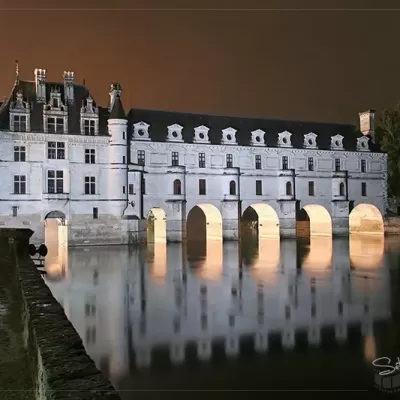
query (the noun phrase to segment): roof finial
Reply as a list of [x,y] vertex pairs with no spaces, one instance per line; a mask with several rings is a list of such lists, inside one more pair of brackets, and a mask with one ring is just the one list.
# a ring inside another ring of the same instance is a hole
[[18,83],[19,80],[19,61],[17,60],[15,60],[16,66],[16,79]]

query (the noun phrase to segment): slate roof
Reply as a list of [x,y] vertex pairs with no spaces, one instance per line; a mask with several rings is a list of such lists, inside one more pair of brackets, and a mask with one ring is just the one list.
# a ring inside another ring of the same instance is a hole
[[[29,103],[31,108],[31,117],[30,121],[31,127],[31,132],[44,132],[43,121],[43,108],[44,104],[37,102],[36,95],[35,81],[28,81],[20,80],[15,82],[12,91],[8,97],[0,107],[0,130],[8,130],[10,125],[9,116],[9,111],[11,102],[15,101],[17,92],[21,91],[23,95],[23,100]],[[80,129],[80,113],[81,107],[90,94],[89,89],[85,86],[74,83],[74,104],[68,104],[68,134],[81,134]],[[99,107],[99,135],[108,135],[108,130],[107,121],[109,117],[109,112],[107,108]],[[61,94],[61,101],[66,104],[64,93],[64,86],[63,82],[46,82],[46,103],[50,98],[50,93],[52,88],[57,88]]]
[[109,119],[126,119],[126,114],[123,107],[121,99],[119,94],[117,94],[114,101],[112,108],[110,112]]
[[[194,128],[203,125],[209,128],[209,139],[211,144],[221,144],[222,130],[231,127],[237,130],[235,139],[240,146],[250,146],[251,132],[258,129],[265,131],[265,142],[267,147],[277,147],[278,133],[288,131],[292,133],[291,143],[294,148],[303,148],[304,135],[311,132],[317,134],[317,144],[319,150],[330,150],[331,137],[339,134],[343,136],[343,146],[345,150],[356,151],[357,138],[362,137],[362,133],[357,129],[355,125],[327,123],[292,121],[276,119],[222,116],[199,114],[183,113],[179,112],[137,109],[131,109],[128,114],[129,133],[133,131],[132,125],[142,121],[150,125],[149,130],[149,135],[152,141],[159,142],[166,142],[167,126],[177,124],[183,126],[182,134],[184,142],[193,143]],[[379,147],[370,141],[370,151],[380,152]]]

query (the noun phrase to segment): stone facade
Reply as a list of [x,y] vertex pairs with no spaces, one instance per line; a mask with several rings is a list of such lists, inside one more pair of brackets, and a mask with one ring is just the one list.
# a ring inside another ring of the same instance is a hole
[[279,225],[280,236],[293,238],[296,234],[296,218],[299,210],[310,204],[323,206],[330,215],[333,235],[347,235],[349,214],[356,205],[368,203],[384,215],[387,205],[386,189],[387,157],[375,143],[373,110],[360,114],[361,132],[349,125],[327,124],[259,119],[224,117],[133,109],[125,114],[121,101],[121,88],[119,84],[111,85],[109,106],[104,108],[97,106],[88,89],[73,82],[74,72],[64,72],[64,82],[56,83],[46,81],[46,70],[36,69],[34,82],[23,81],[17,76],[11,95],[0,107],[0,173],[3,178],[0,190],[0,227],[29,227],[34,231],[33,242],[38,243],[44,241],[44,222],[49,213],[59,212],[63,224],[68,225],[70,245],[123,244],[144,240],[146,235],[146,219],[152,209],[158,207],[165,211],[167,241],[185,240],[186,221],[191,210],[197,205],[206,204],[214,206],[220,212],[223,239],[238,240],[241,215],[253,204],[263,204],[264,224]]

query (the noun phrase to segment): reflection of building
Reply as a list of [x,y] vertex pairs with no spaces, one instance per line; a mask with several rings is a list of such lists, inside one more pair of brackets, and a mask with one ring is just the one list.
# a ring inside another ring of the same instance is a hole
[[[309,346],[318,346],[328,331],[339,341],[347,341],[348,330],[356,328],[365,336],[365,356],[370,359],[376,350],[373,335],[373,323],[390,317],[388,269],[382,264],[371,270],[367,278],[350,267],[348,242],[344,240],[333,240],[329,266],[323,250],[327,248],[324,241],[310,241],[302,265],[298,265],[296,240],[282,241],[280,261],[273,252],[268,256],[271,246],[261,246],[251,265],[242,264],[240,268],[238,247],[234,242],[223,245],[223,259],[218,257],[219,273],[211,276],[191,268],[191,262],[182,262],[182,248],[180,244],[168,245],[166,254],[166,268],[162,273],[163,285],[155,276],[154,264],[150,263],[141,249],[131,250],[131,254],[119,248],[100,248],[95,251],[70,250],[71,269],[68,278],[61,282],[50,283],[53,293],[64,305],[66,313],[82,337],[89,353],[99,366],[112,376],[121,376],[128,370],[131,356],[138,367],[151,364],[155,351],[163,348],[166,357],[173,363],[184,362],[188,349],[194,347],[199,360],[209,360],[218,346],[223,346],[226,356],[231,357],[238,356],[243,342],[250,340],[255,351],[266,351],[278,339],[284,349],[294,347],[302,332],[307,334]],[[200,264],[204,269],[208,262],[198,254]],[[324,273],[317,269],[319,254]],[[360,280],[380,283],[359,285]],[[103,366],[104,360],[108,360],[108,367]],[[159,265],[165,265],[160,258]]]
[[[21,80],[18,73],[10,95],[0,106],[0,173],[2,177],[0,212],[0,224],[8,226],[30,226],[34,231],[33,240],[42,243],[44,218],[52,211],[62,212],[68,222],[69,244],[117,244],[135,242],[144,238],[148,215],[148,241],[183,241],[185,234],[185,224],[196,205],[204,212],[207,235],[233,240],[238,240],[240,215],[252,206],[258,219],[257,230],[262,238],[281,236],[292,237],[296,235],[296,218],[304,207],[307,214],[298,225],[315,235],[347,234],[349,213],[367,199],[375,207],[356,211],[352,230],[358,233],[379,231],[383,229],[381,214],[386,208],[386,158],[375,142],[374,111],[360,113],[360,133],[354,126],[265,119],[230,117],[133,109],[126,113],[122,106],[120,84],[111,85],[109,106],[105,108],[97,105],[86,86],[74,82],[74,72],[65,71],[61,82],[49,82],[45,69],[36,69],[33,81]],[[195,231],[199,236],[203,230]]]

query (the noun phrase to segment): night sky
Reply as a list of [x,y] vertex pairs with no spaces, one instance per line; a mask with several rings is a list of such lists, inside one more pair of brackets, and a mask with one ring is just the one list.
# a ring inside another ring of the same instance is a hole
[[[400,5],[398,1],[342,0],[289,1],[257,0],[72,0],[64,1],[18,0],[0,0],[0,28],[2,33],[0,64],[0,99],[8,95],[14,82],[15,60],[19,59],[21,79],[33,80],[33,68],[47,68],[49,80],[62,80],[63,70],[74,71],[77,82],[85,80],[99,105],[107,106],[109,85],[116,81],[122,84],[125,108],[134,107],[241,116],[275,117],[289,119],[356,123],[358,112],[369,108],[380,109],[396,104],[400,98]],[[302,8],[399,8],[399,11],[316,11],[289,11],[290,7]],[[227,10],[228,8],[284,8],[288,10]],[[60,2],[69,8],[86,8],[82,10],[54,10]],[[197,10],[168,11],[164,8],[197,8]],[[133,8],[152,8],[156,10],[137,11]],[[205,11],[199,9],[220,8]]]

